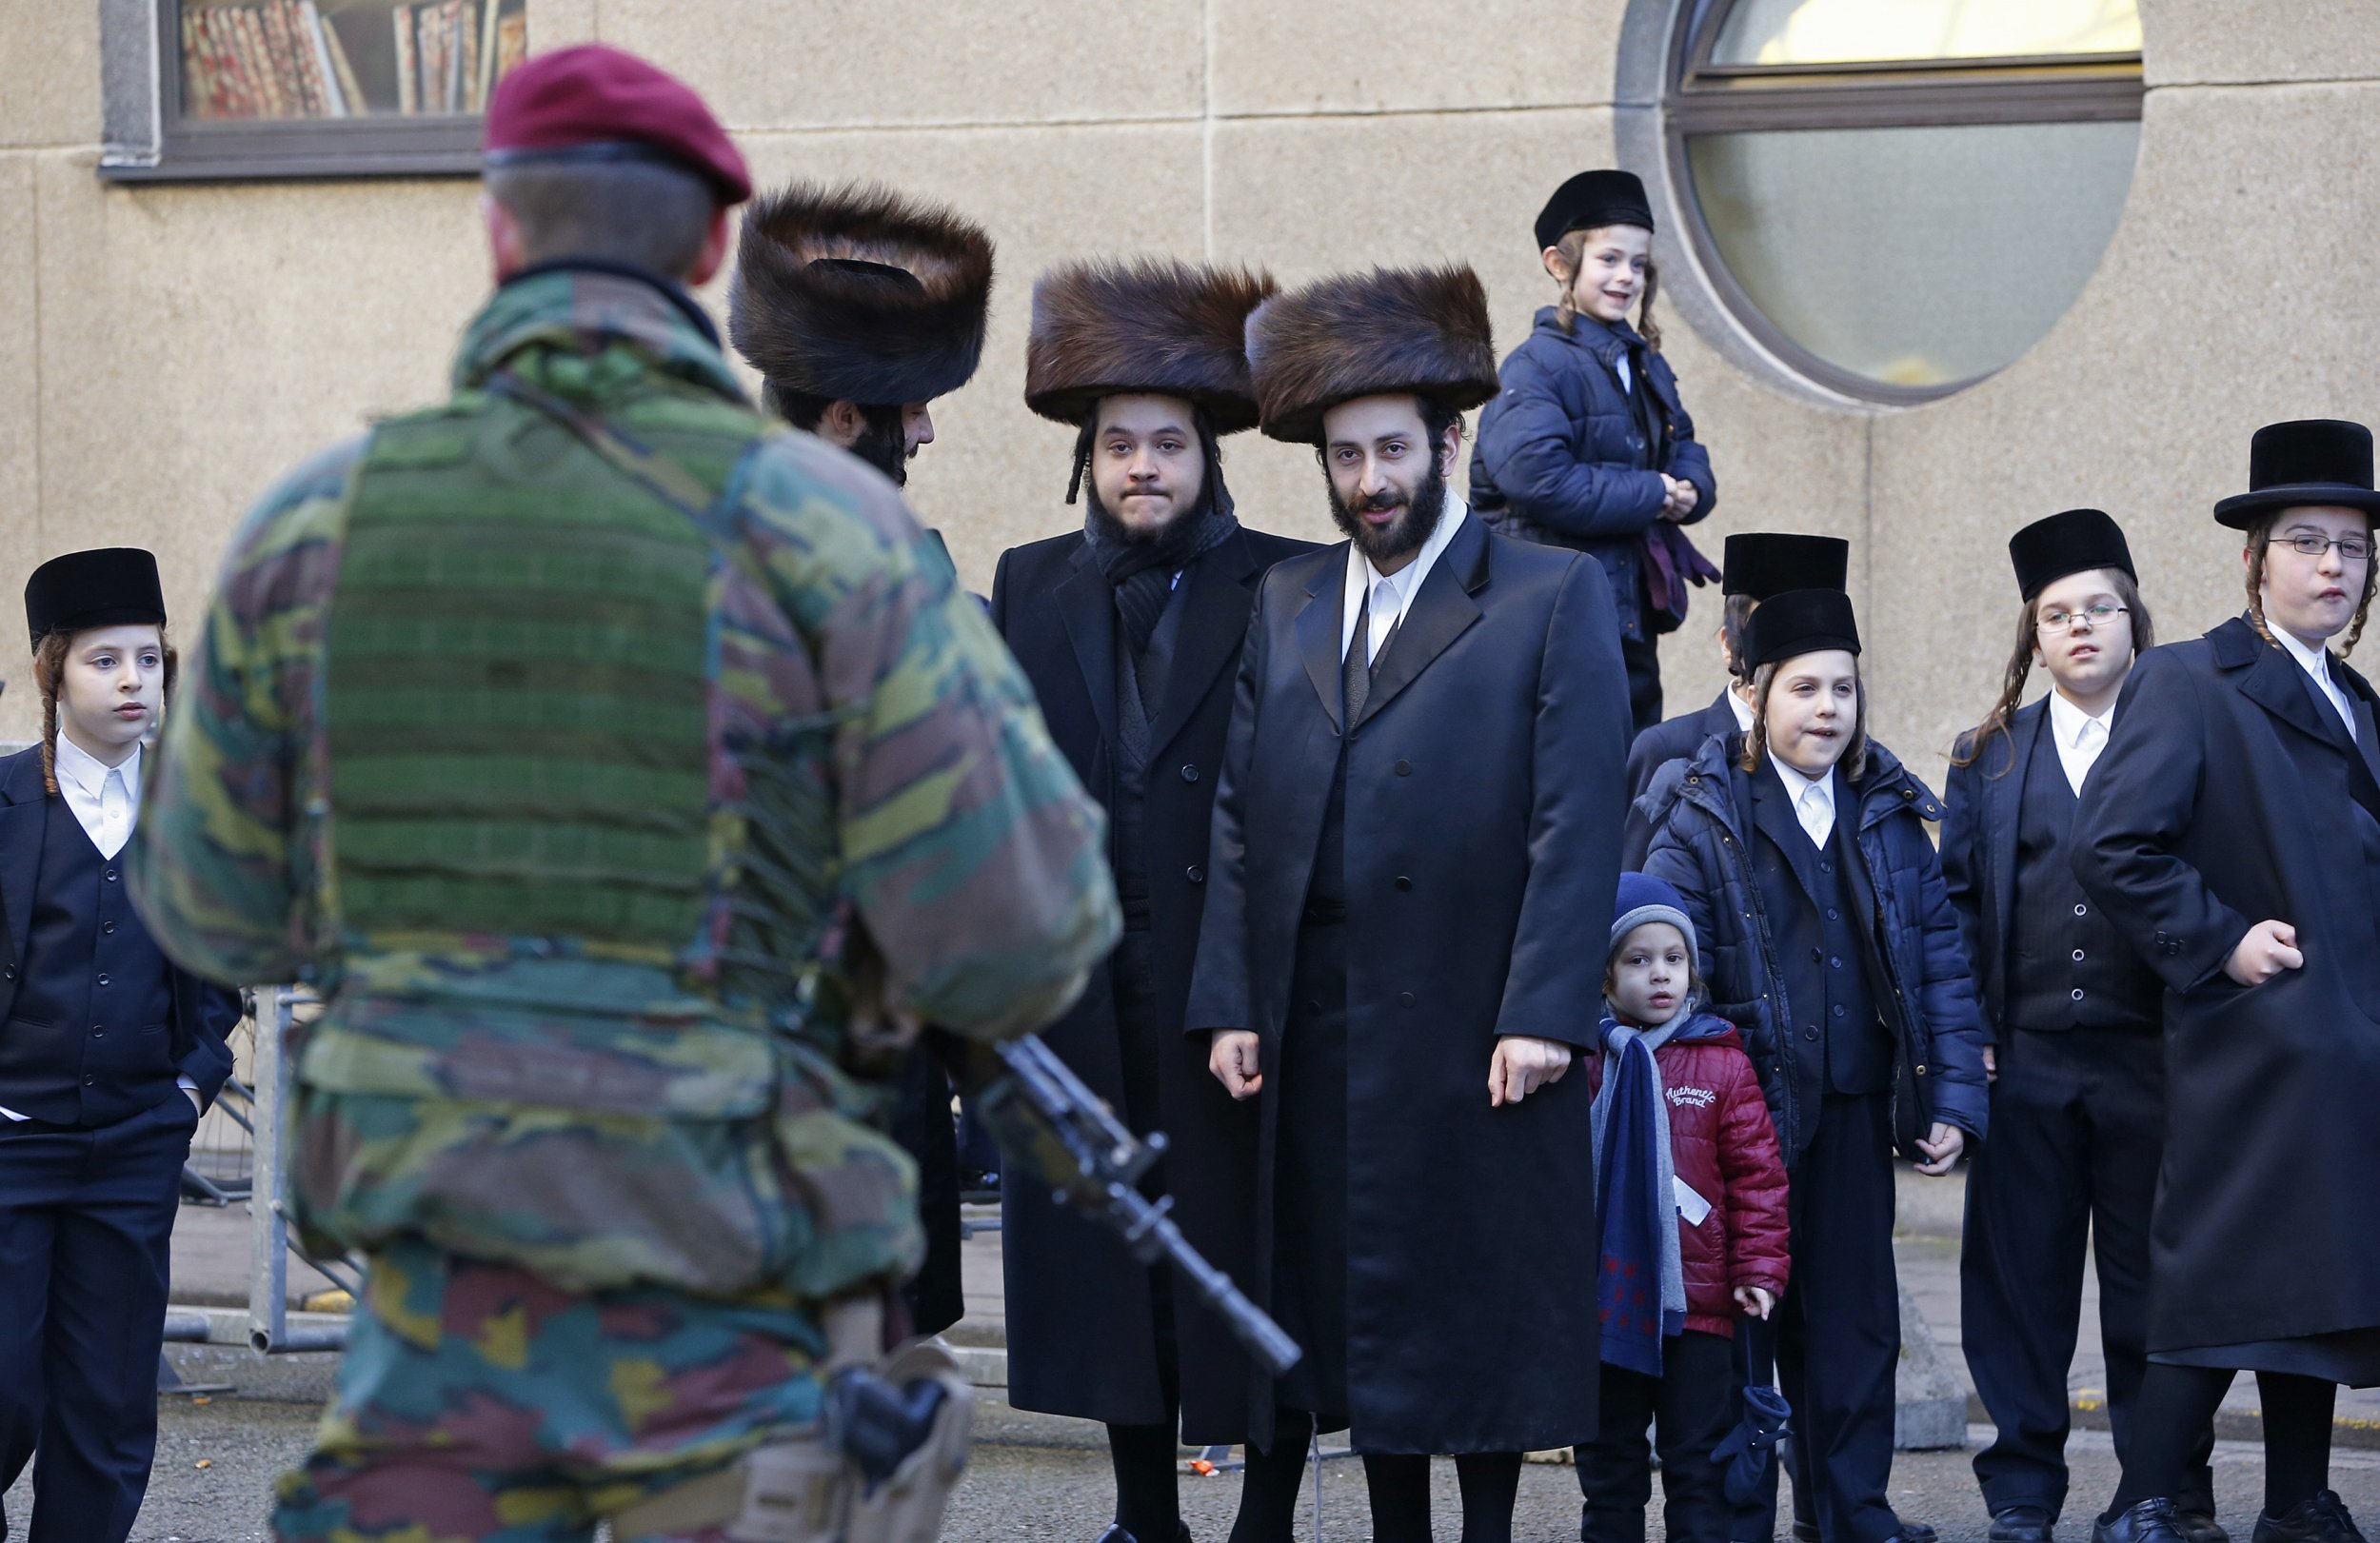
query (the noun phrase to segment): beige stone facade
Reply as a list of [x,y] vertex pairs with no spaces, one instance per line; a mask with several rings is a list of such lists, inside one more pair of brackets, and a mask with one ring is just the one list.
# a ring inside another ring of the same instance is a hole
[[[1021,406],[1022,343],[1033,274],[1068,254],[1159,250],[1259,264],[1291,284],[1342,265],[1468,260],[1487,281],[1505,348],[1552,291],[1533,257],[1528,222],[1557,177],[1646,139],[1672,0],[1481,1],[1458,9],[1415,0],[1048,0],[888,5],[879,0],[528,0],[536,47],[596,36],[649,54],[706,92],[766,180],[870,174],[964,208],[1001,243],[990,345],[979,378],[935,409],[941,439],[915,465],[913,499],[980,586],[1003,546],[1065,529],[1066,435]],[[1932,774],[1952,734],[1990,703],[2013,623],[2004,537],[2031,517],[2096,503],[2127,524],[2165,635],[2188,636],[2237,606],[2236,552],[2206,509],[2243,482],[2251,429],[2279,416],[2380,416],[2380,3],[2329,0],[2245,8],[2216,0],[2142,0],[2148,89],[2138,168],[2121,223],[2095,276],[2061,323],[2010,369],[1942,403],[1889,411],[1828,402],[1740,359],[1719,316],[1680,282],[1667,346],[1719,476],[1720,508],[1696,533],[1710,551],[1733,529],[1798,528],[1851,536],[1880,734]],[[487,284],[467,181],[116,187],[101,181],[101,20],[92,0],[0,0],[0,575],[75,546],[132,541],[160,551],[178,615],[193,616],[241,509],[307,447],[439,392],[451,346]],[[1311,455],[1244,435],[1227,452],[1243,518],[1319,538],[1329,528]],[[1706,699],[1717,680],[1712,594],[1665,647],[1673,711]],[[10,663],[0,738],[35,724],[26,670]],[[1667,228],[1656,250],[1674,274],[1691,261]]]

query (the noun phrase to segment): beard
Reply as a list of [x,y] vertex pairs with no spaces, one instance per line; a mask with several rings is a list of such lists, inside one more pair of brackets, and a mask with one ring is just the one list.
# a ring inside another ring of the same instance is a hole
[[[1426,544],[1446,505],[1447,484],[1435,457],[1419,485],[1409,496],[1399,490],[1376,495],[1351,505],[1341,498],[1335,482],[1327,483],[1334,523],[1377,568],[1380,564],[1410,556]],[[1387,524],[1376,527],[1359,517],[1366,512],[1392,509],[1400,510]]]

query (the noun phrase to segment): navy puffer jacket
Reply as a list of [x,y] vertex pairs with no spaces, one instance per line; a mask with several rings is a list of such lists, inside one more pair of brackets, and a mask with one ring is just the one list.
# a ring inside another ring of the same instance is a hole
[[[1714,1011],[1742,1029],[1790,1166],[1809,1143],[1826,1085],[1823,1045],[1807,1045],[1780,1032],[1789,1016],[1785,979],[1762,907],[1748,841],[1754,841],[1750,776],[1740,765],[1744,736],[1713,737],[1693,758],[1666,765],[1636,808],[1655,832],[1642,870],[1674,884],[1686,900]],[[1926,823],[1943,817],[1940,801],[1886,749],[1870,742],[1864,776],[1847,789],[1857,837],[1856,880],[1872,895],[1881,923],[1876,940],[1889,979],[1874,983],[1875,996],[1896,1030],[1902,1055],[1894,1083],[1933,1119],[1948,1122],[1980,1141],[1988,1128],[1983,1020],[1958,923]]]
[[1666,441],[1656,465],[1619,379],[1618,363],[1640,339],[1632,327],[1579,315],[1565,333],[1552,307],[1538,310],[1533,331],[1499,367],[1501,390],[1481,413],[1468,484],[1471,506],[1501,535],[1591,553],[1606,571],[1625,638],[1642,640],[1640,540],[1665,502],[1660,473],[1695,484],[1700,497],[1686,524],[1701,521],[1716,507],[1716,488],[1707,449],[1695,439],[1693,421],[1681,406],[1676,378],[1663,354],[1645,349],[1647,382]]

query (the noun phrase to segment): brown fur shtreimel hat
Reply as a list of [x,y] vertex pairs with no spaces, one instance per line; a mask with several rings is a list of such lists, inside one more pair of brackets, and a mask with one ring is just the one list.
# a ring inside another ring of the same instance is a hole
[[1277,290],[1265,273],[1160,259],[1135,261],[1089,261],[1065,265],[1046,271],[1035,285],[1026,365],[1025,400],[1033,411],[1060,422],[1081,425],[1102,397],[1120,392],[1153,393],[1187,399],[1205,410],[1219,435],[1255,426],[1258,413],[1245,348],[1246,318]]
[[1422,269],[1388,269],[1332,276],[1269,300],[1250,316],[1246,328],[1247,352],[1265,435],[1291,443],[1320,444],[1323,412],[1344,401],[1378,394],[1414,393],[1458,412],[1490,401],[1500,387],[1484,287],[1468,266]]
[[949,209],[909,199],[873,183],[835,188],[801,182],[758,198],[744,216],[729,299],[729,332],[738,352],[776,388],[870,406],[904,405],[945,395],[972,378],[982,354],[993,269],[993,245],[981,227]]

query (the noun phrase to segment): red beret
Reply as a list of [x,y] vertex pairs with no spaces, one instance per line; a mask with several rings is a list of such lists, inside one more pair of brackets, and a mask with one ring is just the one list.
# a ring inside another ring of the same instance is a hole
[[701,176],[719,192],[723,205],[738,205],[750,197],[753,188],[744,160],[701,98],[684,83],[633,54],[602,45],[583,45],[537,54],[505,75],[486,112],[483,148],[488,165],[601,148],[631,147],[679,164]]

